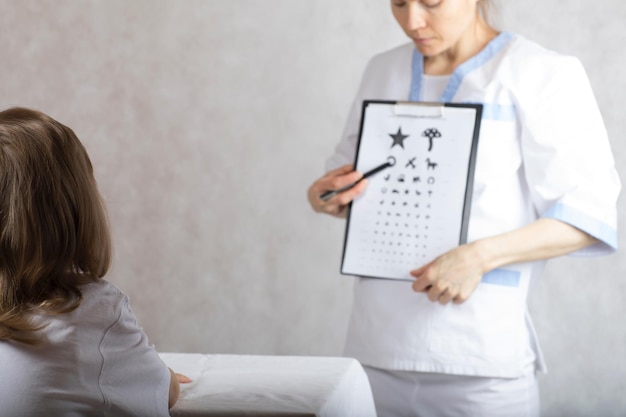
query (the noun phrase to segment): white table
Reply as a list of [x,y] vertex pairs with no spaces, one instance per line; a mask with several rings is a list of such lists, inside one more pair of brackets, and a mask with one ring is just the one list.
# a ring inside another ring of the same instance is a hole
[[172,417],[197,416],[254,416],[258,417],[277,416],[361,417],[376,417],[375,410],[369,382],[363,368],[356,360],[348,358],[279,356],[225,355],[161,353],[161,357],[168,366],[178,373],[185,374],[194,381],[189,384],[181,384],[181,397],[171,412]]

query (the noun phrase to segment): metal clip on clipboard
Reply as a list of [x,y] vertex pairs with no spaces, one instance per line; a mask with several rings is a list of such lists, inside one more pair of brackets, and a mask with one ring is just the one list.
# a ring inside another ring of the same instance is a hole
[[397,116],[424,118],[443,118],[445,105],[441,103],[433,102],[422,102],[418,103],[412,102],[397,102],[393,107],[394,114]]

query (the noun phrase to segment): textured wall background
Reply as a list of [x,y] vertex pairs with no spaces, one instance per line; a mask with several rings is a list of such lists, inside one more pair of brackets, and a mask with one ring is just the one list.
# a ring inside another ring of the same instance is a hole
[[[108,202],[116,249],[115,266],[109,278],[130,295],[137,316],[159,350],[267,354],[340,355],[351,299],[351,278],[338,275],[343,222],[311,213],[304,194],[311,181],[321,174],[323,161],[335,145],[366,61],[373,54],[405,41],[392,19],[387,0],[238,0],[19,0],[0,0],[0,108],[16,105],[38,108],[74,128],[91,153],[102,192]],[[554,260],[530,303],[551,371],[541,379],[544,416],[620,416],[626,414],[626,330],[622,319],[626,315],[624,270],[626,257],[623,253],[607,258]],[[529,0],[522,2],[502,1],[501,28],[516,31],[551,48],[580,57],[587,68],[610,134],[618,167],[624,167],[626,120],[623,116],[626,88],[623,76],[626,6],[622,0],[584,1]]]

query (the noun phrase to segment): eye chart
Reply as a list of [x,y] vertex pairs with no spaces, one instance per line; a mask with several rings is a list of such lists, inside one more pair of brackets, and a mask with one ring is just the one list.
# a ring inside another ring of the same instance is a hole
[[480,104],[420,103],[377,101],[364,101],[355,167],[358,171],[365,172],[388,162],[389,166],[369,177],[367,190],[352,202],[348,216],[341,272],[345,274],[388,279],[413,280],[409,272],[466,241],[474,171],[482,108]]

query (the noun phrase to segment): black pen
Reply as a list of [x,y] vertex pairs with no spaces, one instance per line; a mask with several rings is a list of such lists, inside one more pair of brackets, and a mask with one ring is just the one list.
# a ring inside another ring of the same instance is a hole
[[337,190],[330,190],[325,192],[320,195],[320,199],[324,201],[328,200],[334,196],[342,192],[346,191],[355,186],[361,181],[366,178],[375,174],[387,168],[395,165],[396,161],[394,157],[390,156],[388,159],[388,161],[370,170],[363,174],[362,178],[357,181],[353,183],[343,187]]

